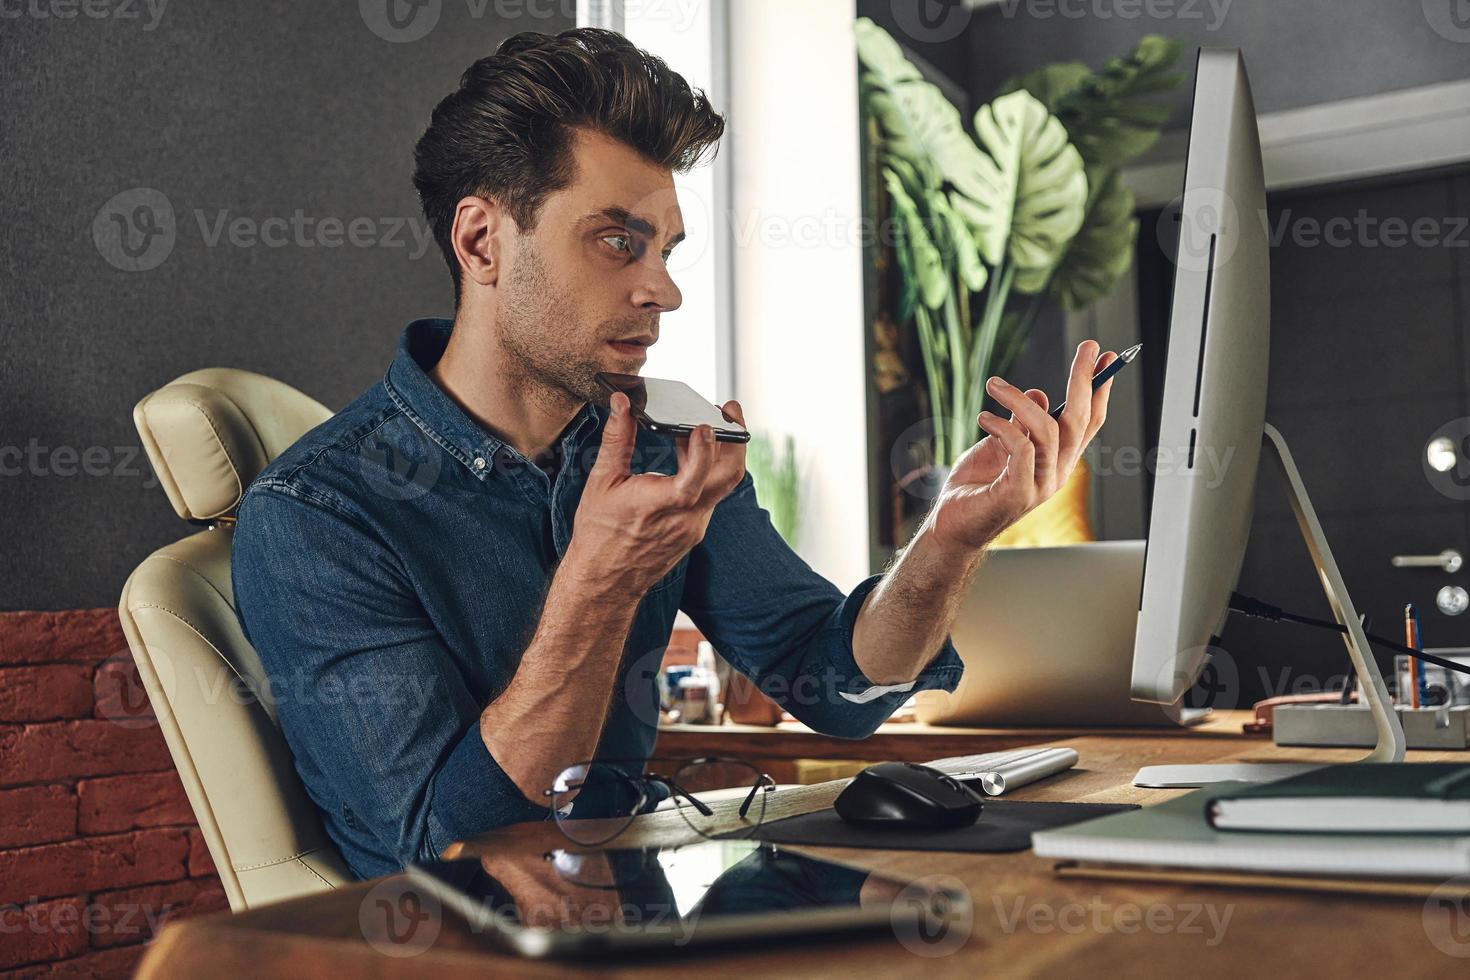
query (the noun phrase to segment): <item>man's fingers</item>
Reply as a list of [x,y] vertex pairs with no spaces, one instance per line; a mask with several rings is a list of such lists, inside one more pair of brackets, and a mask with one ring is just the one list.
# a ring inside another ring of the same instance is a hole
[[715,442],[712,428],[707,425],[700,425],[689,435],[687,452],[671,482],[673,505],[683,508],[691,507],[700,501],[706,481],[715,458]]
[[[1111,387],[1114,379],[1112,377],[1091,394],[1091,410],[1087,432],[1087,438],[1083,444],[1090,443],[1102,426],[1106,419],[1107,409]],[[1118,358],[1118,354],[1110,351],[1103,354],[1098,363],[1098,371],[1107,367]]]
[[987,411],[981,411],[977,419],[980,428],[1000,442],[1013,461],[1022,458],[1029,460],[1034,459],[1035,447],[1028,435],[1016,421],[1004,419]]
[[[732,443],[717,443],[718,456],[722,464],[728,461],[729,489],[733,489],[744,476],[747,443],[730,442]],[[742,407],[738,401],[731,399],[720,407],[727,420],[736,422],[747,428]]]
[[1068,382],[1067,400],[1059,421],[1060,432],[1059,449],[1064,458],[1071,459],[1084,442],[1091,411],[1091,383],[1093,374],[1099,369],[1099,346],[1096,341],[1090,339],[1082,342],[1077,349]]
[[1040,389],[1028,389],[1023,393],[1034,401],[1044,411],[1049,411],[1049,400],[1047,395]]
[[1058,453],[1058,423],[1031,397],[997,377],[992,377],[986,389],[1002,405],[1011,411],[1015,422],[1024,427],[1035,449],[1035,478],[1039,484],[1050,488],[1052,477],[1056,470]]
[[981,428],[1002,443],[1008,455],[1004,473],[1008,478],[1000,489],[1003,495],[1020,495],[1015,502],[1017,513],[1021,513],[1030,506],[1036,492],[1036,457],[1035,444],[1026,432],[1014,421],[1003,419],[989,412],[980,412],[977,421]]
[[636,445],[636,423],[633,418],[628,397],[623,392],[614,392],[610,399],[611,412],[604,426],[599,450],[589,477],[601,479],[609,483],[615,483],[629,474],[631,461]]

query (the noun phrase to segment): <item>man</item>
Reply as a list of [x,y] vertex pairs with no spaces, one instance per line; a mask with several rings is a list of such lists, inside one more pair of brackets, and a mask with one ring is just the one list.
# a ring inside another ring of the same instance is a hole
[[[1097,345],[1080,348],[1060,425],[1047,417],[1045,396],[992,382],[991,392],[1015,417],[980,416],[987,437],[958,462],[930,515],[893,567],[844,595],[786,547],[757,503],[740,444],[716,443],[708,426],[678,441],[639,430],[621,393],[606,404],[592,378],[597,371],[636,373],[659,334],[660,315],[682,301],[665,262],[684,235],[672,179],[719,142],[724,121],[680,76],[615,33],[584,28],[559,35],[519,34],[467,70],[458,89],[440,103],[416,148],[415,185],[455,283],[456,317],[409,324],[385,379],[289,449],[251,485],[240,507],[231,567],[240,619],[268,674],[280,724],[327,829],[357,875],[374,876],[435,855],[452,842],[506,823],[547,818],[544,793],[564,766],[593,759],[648,758],[657,731],[652,678],[681,607],[729,661],[810,726],[837,736],[865,737],[916,689],[955,689],[962,668],[946,632],[987,541],[1057,489],[1102,421],[1107,392],[1089,393]],[[743,423],[740,405],[730,400],[724,414]]]

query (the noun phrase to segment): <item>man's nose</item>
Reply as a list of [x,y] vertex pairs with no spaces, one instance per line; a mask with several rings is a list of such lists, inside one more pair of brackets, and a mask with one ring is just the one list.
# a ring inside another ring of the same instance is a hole
[[647,255],[639,264],[640,278],[632,298],[635,305],[644,310],[654,312],[670,312],[679,308],[682,303],[682,294],[670,275],[662,255],[650,250],[651,254]]

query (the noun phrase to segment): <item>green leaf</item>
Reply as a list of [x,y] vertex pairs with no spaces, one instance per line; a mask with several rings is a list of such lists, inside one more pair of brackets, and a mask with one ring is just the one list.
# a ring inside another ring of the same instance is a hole
[[930,191],[926,199],[943,252],[957,270],[961,282],[971,293],[982,291],[988,279],[988,271],[980,259],[979,248],[966,222],[954,211],[945,195],[938,191]]
[[870,18],[862,17],[857,20],[855,27],[858,58],[866,69],[874,75],[883,86],[889,87],[899,82],[923,78],[918,70],[904,55],[901,48],[888,32],[874,23]]
[[1007,376],[1025,349],[1029,340],[1028,325],[1023,323],[1021,313],[1009,310],[1001,319],[994,351],[986,370],[988,374]]
[[1130,266],[1139,223],[1134,216],[1135,198],[1115,169],[1103,179],[1089,206],[1089,214],[1082,230],[1073,240],[1053,271],[1047,292],[1064,310],[1073,311],[1083,309],[1110,292]]
[[1061,100],[1072,92],[1086,80],[1092,77],[1092,70],[1084,63],[1075,61],[1055,63],[1009,80],[997,91],[997,97],[1022,89],[1028,91],[1051,112],[1055,113]]
[[1168,104],[1151,100],[1178,87],[1184,76],[1171,71],[1182,51],[1180,43],[1154,34],[1144,37],[1128,57],[1110,59],[1099,73],[1092,74],[1077,62],[1056,64],[1015,78],[1002,87],[1002,92],[1029,91],[1059,118],[1089,168],[1121,167],[1151,148],[1172,111]]
[[756,431],[746,445],[745,466],[751,476],[758,504],[768,512],[773,526],[787,544],[795,548],[800,525],[800,473],[792,436],[785,436],[781,452],[777,452],[773,438],[765,433]]
[[917,80],[900,83],[891,87],[874,87],[867,98],[866,107],[878,121],[884,136],[884,152],[903,159],[913,168],[924,188],[938,187],[939,177],[935,161],[937,152],[951,140],[964,136],[963,125],[958,112],[937,87],[926,81]]
[[928,230],[914,201],[905,190],[899,177],[890,169],[884,169],[884,179],[891,198],[894,215],[898,219],[911,264],[909,270],[923,304],[931,309],[941,307],[949,292],[949,277],[940,252]]
[[941,171],[957,188],[949,197],[953,209],[970,225],[986,263],[993,267],[1007,257],[1018,270],[1049,268],[1081,225],[1088,193],[1082,158],[1069,142],[1064,128],[1035,97],[1024,91],[1015,91],[981,108],[974,117],[980,148],[967,138],[948,140],[938,161]]
[[884,153],[904,159],[914,172],[903,176],[912,193],[940,185],[934,158],[938,148],[965,132],[958,111],[935,85],[923,79],[916,67],[906,59],[900,47],[886,31],[864,18],[857,23],[858,56],[865,70],[860,79],[860,97],[865,110],[877,120],[884,137]]

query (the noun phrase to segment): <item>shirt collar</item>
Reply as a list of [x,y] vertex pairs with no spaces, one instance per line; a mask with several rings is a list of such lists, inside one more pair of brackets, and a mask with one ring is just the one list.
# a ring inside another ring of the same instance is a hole
[[[445,318],[423,318],[410,323],[400,339],[395,357],[384,378],[384,386],[391,400],[427,435],[482,479],[494,472],[493,457],[503,448],[513,454],[515,450],[486,430],[449,397],[428,374],[445,351],[454,322]],[[605,410],[589,401],[583,405],[564,433],[561,444],[564,449],[576,447],[574,442],[587,431],[596,430],[605,419]]]

